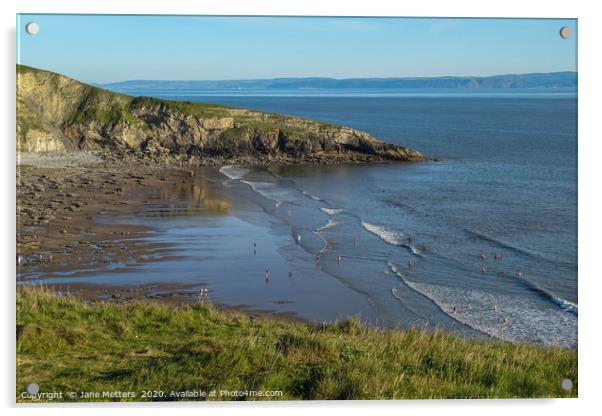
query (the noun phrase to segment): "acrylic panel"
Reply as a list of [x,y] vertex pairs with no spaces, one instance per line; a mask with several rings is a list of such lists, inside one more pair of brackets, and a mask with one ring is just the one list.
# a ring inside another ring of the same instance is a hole
[[577,397],[577,21],[573,19],[515,19],[75,15],[17,15],[17,236],[17,362],[16,401],[21,402],[404,399]]

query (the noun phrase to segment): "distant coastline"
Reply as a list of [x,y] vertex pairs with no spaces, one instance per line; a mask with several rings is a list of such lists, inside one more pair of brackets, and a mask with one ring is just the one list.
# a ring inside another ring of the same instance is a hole
[[272,92],[285,91],[336,91],[379,90],[414,90],[419,89],[438,90],[480,91],[504,89],[521,91],[530,90],[577,90],[578,72],[566,71],[564,72],[520,74],[507,74],[484,77],[466,76],[383,78],[357,78],[341,79],[322,77],[296,78],[255,79],[245,80],[130,80],[110,83],[96,84],[101,87],[120,92],[147,90],[159,90],[177,93],[187,91],[228,91],[235,92],[258,91]]

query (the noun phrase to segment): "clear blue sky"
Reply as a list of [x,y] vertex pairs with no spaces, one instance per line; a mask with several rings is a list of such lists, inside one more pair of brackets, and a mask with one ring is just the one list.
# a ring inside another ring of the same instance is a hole
[[[467,75],[479,76],[512,73],[576,71],[577,20],[496,19],[358,18],[138,16],[53,15],[19,15],[17,19],[18,63],[62,73],[85,82],[107,82],[137,79],[169,80],[214,79],[249,79],[283,77],[325,76],[338,78]],[[29,21],[38,22],[41,31],[35,36],[27,35],[24,28]],[[566,41],[559,36],[560,26],[570,26],[574,36]]]

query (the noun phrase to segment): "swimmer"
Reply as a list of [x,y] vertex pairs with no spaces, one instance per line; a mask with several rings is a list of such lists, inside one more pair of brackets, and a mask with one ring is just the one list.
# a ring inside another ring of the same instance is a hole
[[486,254],[483,252],[481,252],[480,256],[481,260],[485,261],[487,258]]
[[414,264],[411,258],[410,260],[409,258],[408,263],[408,269],[410,270],[412,269]]
[[481,270],[481,273],[486,273],[487,272],[487,268],[485,267],[484,266]]

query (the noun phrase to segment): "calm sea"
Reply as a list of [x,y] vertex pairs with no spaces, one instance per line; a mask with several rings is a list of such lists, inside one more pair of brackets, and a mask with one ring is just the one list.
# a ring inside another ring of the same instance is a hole
[[[223,180],[233,190],[254,200],[268,218],[271,232],[286,235],[314,259],[320,256],[319,270],[354,291],[370,304],[378,321],[388,326],[425,324],[480,333],[511,341],[566,345],[577,345],[577,98],[575,93],[457,93],[355,94],[335,95],[321,94],[239,95],[181,94],[177,96],[146,91],[145,95],[218,103],[321,120],[364,130],[380,139],[415,148],[440,162],[331,166],[279,167],[256,169],[234,166],[222,168]],[[283,259],[301,258],[289,247],[280,246]],[[347,311],[354,311],[353,305],[344,302]],[[245,212],[238,214],[245,221]]]
[[[577,100],[574,94],[542,94],[494,94],[327,97],[202,97],[203,100],[339,123],[369,132],[378,138],[415,148],[429,156],[440,158],[443,162],[392,165],[279,169],[274,179],[265,179],[254,187],[275,199],[308,204],[323,201],[327,217],[320,227],[302,218],[291,220],[298,234],[311,232],[325,241],[326,250],[358,263],[352,272],[338,277],[367,294],[375,290],[369,287],[387,271],[399,279],[398,287],[391,285],[389,292],[403,303],[409,289],[428,297],[445,313],[479,330],[508,339],[546,338],[547,342],[576,343],[577,287]],[[283,193],[289,187],[291,195]]]

